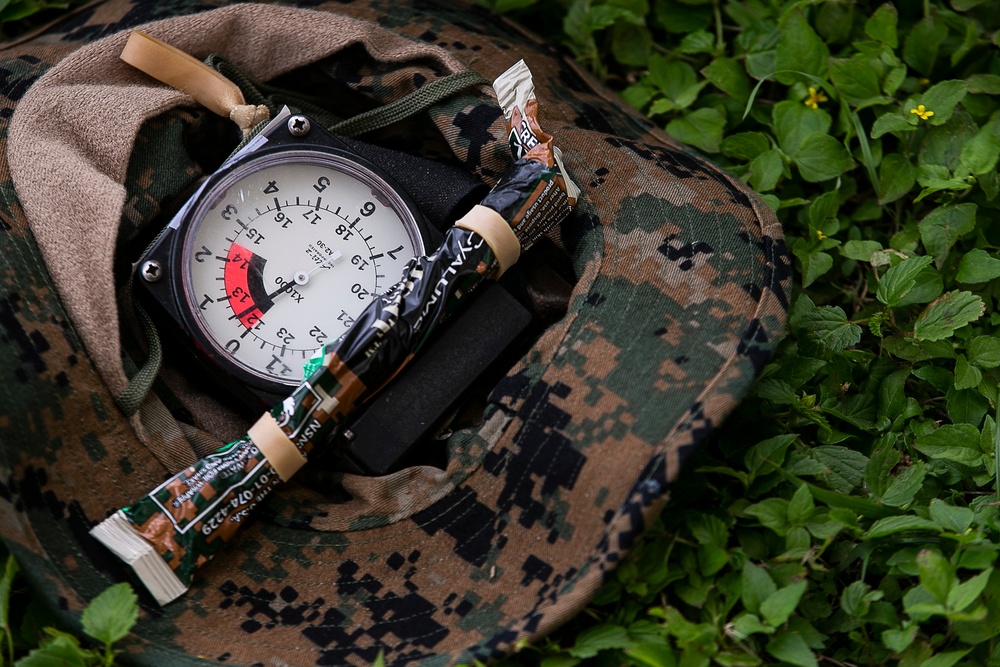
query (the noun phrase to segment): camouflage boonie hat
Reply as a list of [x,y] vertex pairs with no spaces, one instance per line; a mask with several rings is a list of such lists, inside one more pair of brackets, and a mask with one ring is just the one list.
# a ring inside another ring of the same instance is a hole
[[[450,664],[499,657],[518,641],[546,634],[581,608],[663,504],[670,484],[694,449],[744,395],[782,333],[790,272],[776,217],[744,184],[672,140],[536,37],[480,8],[441,0],[300,1],[299,6],[184,0],[111,0],[88,7],[41,34],[0,50],[0,189],[0,529],[31,583],[71,628],[79,628],[79,611],[104,588],[130,575],[88,532],[96,524],[248,426],[242,418],[201,387],[198,375],[168,357],[151,393],[137,397],[129,393],[145,354],[135,346],[127,305],[117,297],[147,230],[183,201],[208,166],[225,158],[227,127],[188,99],[117,61],[128,30],[136,26],[202,59],[216,53],[258,82],[319,86],[372,107],[390,102],[435,79],[473,68],[490,80],[522,57],[534,74],[543,127],[553,134],[583,195],[560,240],[576,275],[567,310],[491,388],[482,413],[447,438],[447,467],[415,466],[381,478],[303,471],[267,502],[233,545],[204,568],[189,593],[161,609],[143,594],[141,619],[124,643],[123,661],[143,665],[308,665],[369,664],[383,651],[387,664]],[[509,164],[502,118],[491,90],[479,85],[438,103],[403,130],[390,128],[370,139],[458,164],[490,185]]]

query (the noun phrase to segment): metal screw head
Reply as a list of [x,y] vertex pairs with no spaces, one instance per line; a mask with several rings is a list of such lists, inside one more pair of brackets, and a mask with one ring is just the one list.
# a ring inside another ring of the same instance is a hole
[[299,137],[307,135],[311,129],[311,125],[309,119],[302,115],[293,115],[288,119],[287,124],[288,131],[294,136]]
[[139,273],[143,280],[150,283],[157,282],[163,278],[164,273],[159,262],[155,260],[148,260],[142,264]]

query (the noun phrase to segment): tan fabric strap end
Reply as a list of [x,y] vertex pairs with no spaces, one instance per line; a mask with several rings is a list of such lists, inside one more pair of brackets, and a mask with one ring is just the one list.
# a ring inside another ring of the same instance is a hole
[[455,223],[455,226],[474,231],[482,237],[493,252],[499,265],[499,275],[501,275],[518,260],[521,249],[520,242],[508,223],[499,213],[485,206],[476,205],[468,213]]
[[286,481],[296,473],[306,462],[306,458],[278,425],[274,418],[269,413],[265,413],[248,431],[248,435],[255,445],[263,454],[282,480]]
[[222,117],[229,117],[234,107],[245,105],[244,96],[237,85],[224,76],[188,54],[141,31],[133,30],[120,56],[122,60],[158,80],[190,95],[198,102]]

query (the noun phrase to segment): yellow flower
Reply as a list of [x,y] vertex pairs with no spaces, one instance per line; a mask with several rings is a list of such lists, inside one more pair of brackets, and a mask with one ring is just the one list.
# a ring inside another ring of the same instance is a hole
[[818,240],[823,240],[827,238],[827,236],[820,230],[816,230],[816,235]]
[[927,110],[923,104],[919,104],[916,108],[910,109],[910,114],[915,114],[922,120],[926,120],[935,114],[933,111]]
[[815,110],[818,109],[820,103],[827,101],[829,100],[822,91],[818,91],[815,87],[808,87],[809,97],[803,101],[803,104]]

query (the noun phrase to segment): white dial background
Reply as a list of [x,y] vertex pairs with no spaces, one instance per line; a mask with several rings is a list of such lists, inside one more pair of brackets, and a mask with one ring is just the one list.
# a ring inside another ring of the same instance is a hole
[[401,201],[379,177],[340,156],[313,151],[293,151],[267,157],[236,171],[204,199],[184,244],[184,282],[186,299],[216,351],[259,377],[291,385],[303,380],[302,364],[323,344],[339,338],[373,297],[397,282],[408,259],[424,252],[414,220]]

